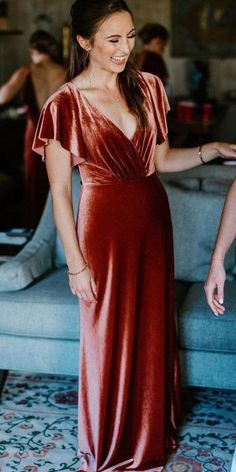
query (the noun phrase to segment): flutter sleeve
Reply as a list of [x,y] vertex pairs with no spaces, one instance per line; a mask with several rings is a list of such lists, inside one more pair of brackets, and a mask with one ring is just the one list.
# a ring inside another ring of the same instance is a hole
[[76,166],[82,163],[86,160],[85,156],[85,152],[81,126],[81,120],[79,114],[78,104],[73,102],[73,97],[70,97],[67,91],[58,91],[58,92],[48,99],[41,112],[37,126],[32,148],[34,152],[42,156],[42,159],[45,160],[45,148],[49,141],[50,140],[54,140],[60,143],[63,148],[70,153],[71,162],[71,166]]
[[143,75],[146,83],[148,87],[149,97],[151,102],[153,115],[155,123],[157,134],[157,139],[156,144],[162,144],[167,138],[168,131],[166,115],[170,109],[169,102],[162,81],[156,76],[152,74],[145,73]]

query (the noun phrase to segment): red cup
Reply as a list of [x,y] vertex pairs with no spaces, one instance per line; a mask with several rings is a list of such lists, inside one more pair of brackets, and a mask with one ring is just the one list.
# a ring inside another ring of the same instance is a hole
[[184,120],[184,107],[182,103],[180,102],[178,103],[177,104],[177,119],[180,121]]
[[187,103],[186,101],[184,113],[185,121],[190,122],[192,120],[193,116],[193,114],[195,106],[193,103]]
[[212,116],[212,114],[213,108],[211,103],[205,103],[204,105],[203,103],[202,112],[202,121],[207,122],[211,120]]
[[177,103],[177,119],[180,121],[184,121],[189,122],[192,120],[193,116],[196,106],[194,102],[188,101],[182,101]]

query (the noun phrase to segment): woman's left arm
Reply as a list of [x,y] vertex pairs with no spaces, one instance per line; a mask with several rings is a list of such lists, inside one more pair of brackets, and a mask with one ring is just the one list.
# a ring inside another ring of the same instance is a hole
[[216,315],[225,313],[223,304],[224,298],[224,286],[225,280],[224,261],[225,255],[236,236],[236,178],[235,178],[230,188],[226,198],[219,229],[214,251],[213,251],[211,264],[207,280],[204,287],[208,303],[214,314]]
[[190,148],[170,148],[168,139],[161,144],[156,146],[155,157],[155,167],[158,172],[176,172],[189,169],[211,161],[217,157],[236,159],[236,144],[232,144],[219,142],[215,142],[204,144],[200,148],[199,146]]

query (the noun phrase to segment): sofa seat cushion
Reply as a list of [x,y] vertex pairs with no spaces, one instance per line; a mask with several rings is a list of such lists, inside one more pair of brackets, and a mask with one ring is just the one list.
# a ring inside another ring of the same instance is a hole
[[180,306],[183,302],[187,292],[191,284],[187,283],[185,283],[182,281],[175,280],[174,283],[174,307],[176,312]]
[[68,279],[65,267],[49,273],[34,284],[23,290],[15,292],[4,292],[0,293],[1,316],[0,317],[0,334],[15,335],[29,337],[52,338],[71,340],[79,340],[79,307],[77,298],[71,294],[68,284]]
[[227,353],[236,353],[236,280],[225,283],[225,305],[226,309],[224,315],[215,317],[207,304],[204,292],[204,283],[196,283],[191,286],[180,309],[178,318],[179,336],[179,343],[181,348],[194,350],[222,352]]

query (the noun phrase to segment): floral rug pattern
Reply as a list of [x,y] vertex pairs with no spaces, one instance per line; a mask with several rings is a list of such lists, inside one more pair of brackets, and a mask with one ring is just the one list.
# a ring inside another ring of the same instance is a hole
[[[53,472],[68,471],[77,472],[79,467],[79,459],[76,454],[77,444],[77,378],[47,375],[27,375],[15,372],[10,372],[2,394],[0,405],[0,472]],[[170,456],[164,472],[230,472],[231,464],[236,441],[236,391],[205,389],[187,389],[183,391],[184,414],[183,423],[179,431],[179,447],[176,453]]]

